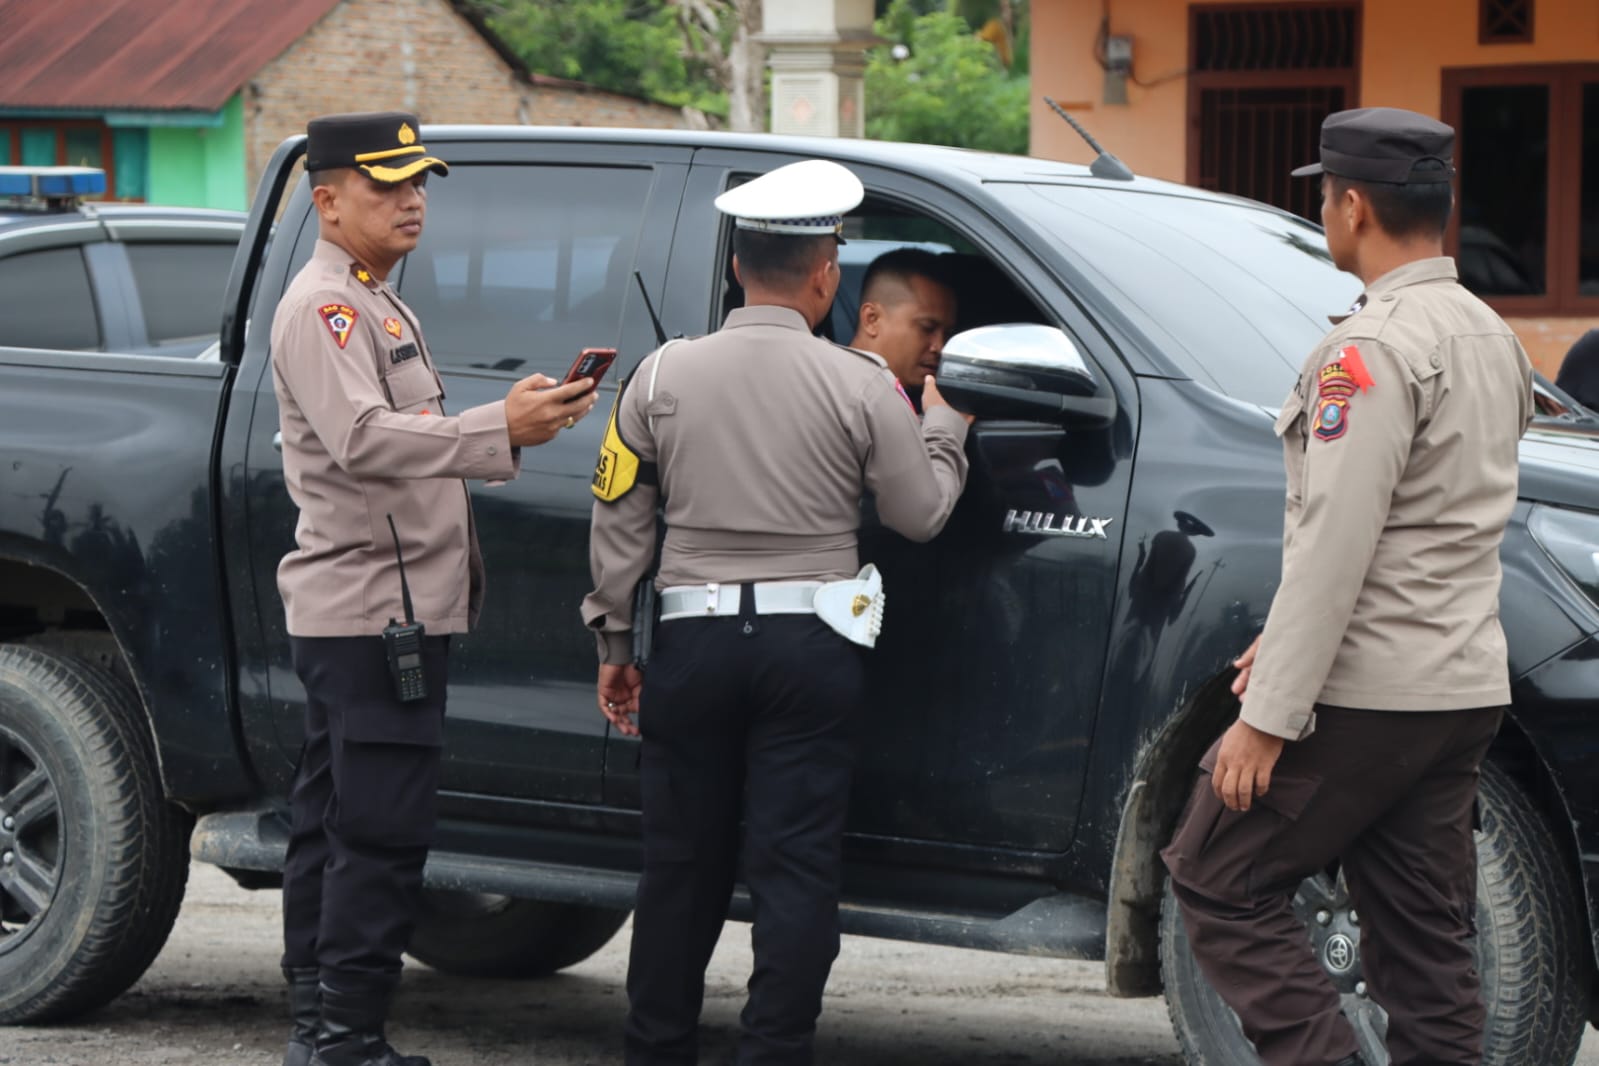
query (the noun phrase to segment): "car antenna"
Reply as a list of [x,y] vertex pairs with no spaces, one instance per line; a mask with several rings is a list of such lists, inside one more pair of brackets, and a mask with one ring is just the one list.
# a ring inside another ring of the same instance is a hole
[[1129,167],[1113,154],[1108,153],[1082,125],[1067,112],[1052,98],[1045,96],[1043,101],[1072,127],[1098,155],[1090,166],[1090,172],[1093,176],[1108,180],[1129,181],[1136,177]]

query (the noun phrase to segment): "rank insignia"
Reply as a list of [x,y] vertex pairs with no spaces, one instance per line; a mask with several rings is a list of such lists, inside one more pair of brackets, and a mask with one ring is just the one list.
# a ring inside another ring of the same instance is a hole
[[402,337],[402,327],[399,320],[393,317],[389,317],[384,319],[383,325],[386,332],[398,340]]
[[359,263],[352,263],[350,268],[352,274],[359,283],[372,290],[377,290],[379,284],[369,270]]
[[330,304],[319,307],[319,313],[333,336],[340,349],[345,349],[351,331],[358,318],[358,313],[351,307],[341,304]]

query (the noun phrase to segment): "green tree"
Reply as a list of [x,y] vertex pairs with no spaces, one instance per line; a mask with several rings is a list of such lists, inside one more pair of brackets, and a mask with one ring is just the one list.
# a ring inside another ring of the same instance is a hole
[[534,72],[581,81],[614,91],[652,99],[674,106],[687,106],[719,116],[727,115],[727,96],[703,63],[690,58],[679,13],[668,0],[477,0],[477,7],[495,34]]
[[[1007,73],[991,45],[975,36],[966,20],[945,10],[919,14],[913,0],[894,0],[876,26],[876,33],[893,43],[870,52],[865,75],[866,134],[875,139],[932,143],[1019,154],[1027,152],[1029,79],[1023,74]],[[895,58],[896,44],[909,50],[903,59]]]

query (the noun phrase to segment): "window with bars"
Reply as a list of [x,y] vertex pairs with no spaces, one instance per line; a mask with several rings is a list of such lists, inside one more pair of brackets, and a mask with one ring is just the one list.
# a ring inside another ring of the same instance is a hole
[[1313,220],[1319,216],[1318,183],[1290,177],[1292,168],[1317,159],[1320,123],[1331,112],[1356,105],[1359,46],[1359,5],[1354,3],[1193,5],[1190,9],[1190,45],[1188,183],[1270,203]]
[[1531,43],[1534,38],[1534,0],[1479,0],[1479,42],[1483,44],[1510,43]]
[[1348,69],[1357,65],[1357,5],[1347,3],[1306,5],[1234,5],[1194,9],[1192,70],[1198,71],[1290,71]]

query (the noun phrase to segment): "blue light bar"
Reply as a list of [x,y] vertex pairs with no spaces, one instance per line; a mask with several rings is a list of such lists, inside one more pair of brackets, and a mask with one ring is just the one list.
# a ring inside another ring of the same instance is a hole
[[81,197],[103,195],[106,191],[106,176],[104,170],[96,168],[55,166],[49,167],[22,167],[0,166],[0,196],[11,197],[50,198]]

